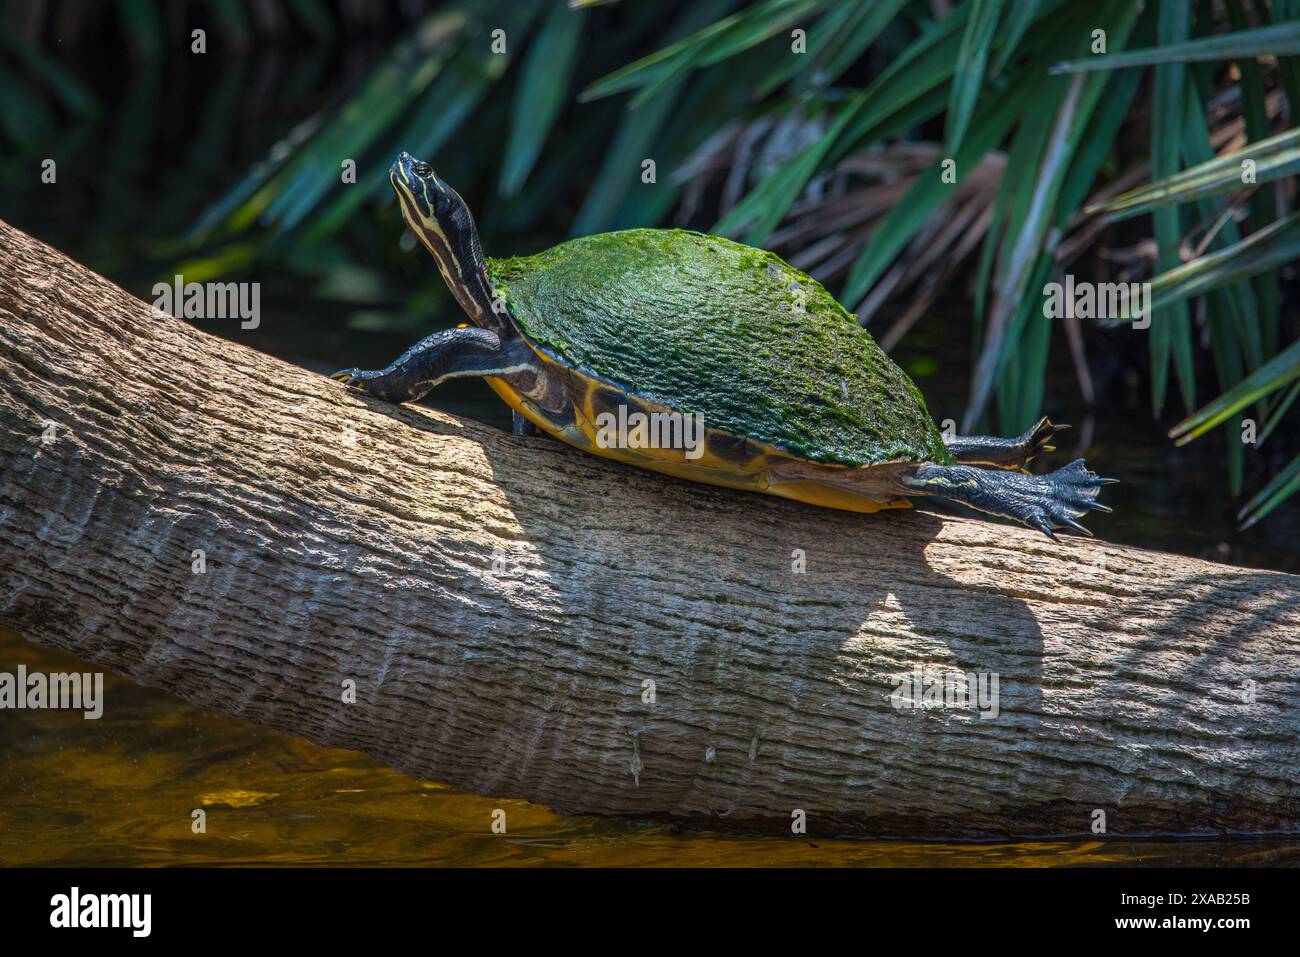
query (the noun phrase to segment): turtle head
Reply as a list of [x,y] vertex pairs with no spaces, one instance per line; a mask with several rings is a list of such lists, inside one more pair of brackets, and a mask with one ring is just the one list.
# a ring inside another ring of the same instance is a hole
[[474,220],[467,205],[457,192],[439,178],[430,165],[402,151],[390,169],[390,181],[397,195],[405,223],[433,257],[446,283],[470,317],[480,324],[492,328],[495,324],[484,256]]
[[468,209],[461,197],[436,175],[431,166],[406,152],[401,152],[390,169],[390,181],[402,202],[404,219],[420,236],[419,227],[427,221],[439,226],[444,221],[452,218],[459,208],[468,217]]

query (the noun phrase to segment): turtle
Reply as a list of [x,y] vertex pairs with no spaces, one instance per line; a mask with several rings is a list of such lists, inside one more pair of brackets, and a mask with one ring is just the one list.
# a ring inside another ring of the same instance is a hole
[[913,497],[930,496],[1024,523],[1054,539],[1057,528],[1090,534],[1077,520],[1090,510],[1111,511],[1096,501],[1101,487],[1114,481],[1090,472],[1081,458],[1049,474],[1031,474],[1026,467],[1064,429],[1045,418],[1016,438],[943,437],[913,380],[886,355],[860,323],[821,284],[772,253],[722,237],[683,229],[635,228],[575,238],[530,256],[488,260],[468,204],[425,163],[403,151],[388,172],[406,225],[432,256],[442,277],[470,321],[423,338],[382,370],[345,369],[333,376],[351,389],[393,403],[412,402],[452,377],[481,376],[512,410],[513,432],[524,436],[544,433],[587,452],[681,478],[857,512],[909,506]]

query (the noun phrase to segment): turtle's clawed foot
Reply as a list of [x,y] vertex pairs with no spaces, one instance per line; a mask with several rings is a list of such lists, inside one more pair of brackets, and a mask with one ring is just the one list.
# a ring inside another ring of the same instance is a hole
[[1097,503],[1096,499],[1103,486],[1117,483],[1116,479],[1101,477],[1087,469],[1083,459],[1077,459],[1068,465],[1047,475],[1031,477],[1041,492],[1030,505],[1022,520],[1055,540],[1054,529],[1067,527],[1091,538],[1091,533],[1076,520],[1091,510],[1110,512],[1110,508]]
[[946,445],[958,463],[1024,472],[1031,461],[1040,454],[1055,451],[1054,438],[1070,426],[1054,424],[1045,417],[1024,433],[1014,438],[1006,438],[987,436],[963,436],[945,440]]
[[406,390],[401,388],[402,384],[384,370],[376,371],[367,371],[351,368],[333,373],[331,378],[344,384],[352,390],[384,400],[400,403],[407,400]]
[[1096,502],[1100,489],[1116,480],[1099,476],[1087,469],[1081,458],[1062,468],[1046,475],[1034,475],[1019,471],[959,464],[947,466],[924,463],[902,477],[902,485],[912,493],[930,495],[955,501],[988,513],[1017,520],[1055,539],[1054,529],[1071,528],[1085,535],[1091,535],[1077,520],[1090,510],[1111,511]]
[[1023,467],[1027,467],[1030,462],[1040,454],[1054,452],[1057,447],[1052,443],[1057,435],[1071,427],[1067,424],[1053,424],[1048,417],[1043,417],[1038,423],[1021,437],[1017,444],[1025,450],[1025,455]]

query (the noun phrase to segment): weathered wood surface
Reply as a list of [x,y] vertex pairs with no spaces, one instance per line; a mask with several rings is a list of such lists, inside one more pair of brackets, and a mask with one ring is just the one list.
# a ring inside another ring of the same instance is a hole
[[[1300,815],[1300,579],[1078,539],[1052,544],[1034,531],[902,510],[866,517],[689,484],[590,458],[548,439],[520,438],[425,408],[398,408],[351,396],[333,382],[164,316],[37,241],[0,223],[0,624],[197,703],[327,744],[360,749],[393,766],[473,792],[528,798],[563,811],[690,818],[697,822],[788,830],[795,809],[807,812],[808,833],[978,834],[1085,833],[1102,809],[1110,832],[1295,829]],[[918,669],[998,674],[999,716],[986,719],[963,709],[896,710],[891,677]],[[358,703],[341,703],[344,680],[356,680]],[[794,572],[794,550],[806,552],[806,573]],[[191,570],[201,548],[207,572]]]

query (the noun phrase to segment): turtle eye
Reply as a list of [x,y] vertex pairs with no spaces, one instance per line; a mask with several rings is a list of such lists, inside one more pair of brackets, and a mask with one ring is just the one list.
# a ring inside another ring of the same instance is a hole
[[412,168],[415,173],[420,176],[427,176],[432,173],[432,169],[424,161],[417,161]]

